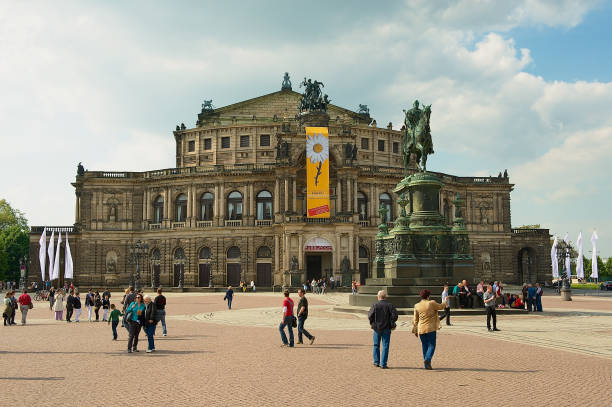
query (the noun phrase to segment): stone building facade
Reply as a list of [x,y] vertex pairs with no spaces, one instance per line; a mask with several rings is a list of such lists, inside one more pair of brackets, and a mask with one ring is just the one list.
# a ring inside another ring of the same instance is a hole
[[[371,275],[375,236],[380,219],[377,210],[381,203],[389,207],[391,223],[399,211],[393,188],[404,177],[401,150],[402,133],[390,125],[380,128],[367,112],[358,113],[330,104],[327,109],[329,116],[331,218],[327,219],[306,218],[305,130],[294,117],[301,95],[285,85],[280,91],[220,108],[204,104],[193,129],[180,124],[173,133],[176,143],[176,167],[143,172],[102,171],[82,171],[73,183],[76,194],[74,227],[55,227],[69,232],[76,283],[82,286],[126,286],[135,276],[129,247],[138,239],[149,246],[141,262],[141,285],[178,286],[181,279],[184,287],[208,286],[211,278],[214,286],[236,285],[240,281],[254,281],[259,286],[289,284],[289,269],[302,274],[300,279],[338,276],[347,259],[354,279],[363,281]],[[512,229],[510,197],[513,187],[506,174],[495,177],[463,177],[437,173],[444,183],[440,196],[440,208],[448,224],[452,226],[455,195],[460,194],[466,200],[465,215],[474,261],[473,274],[465,276],[470,280],[499,280],[510,283],[550,280],[550,243],[548,229]],[[31,255],[30,280],[40,279],[38,256]],[[38,240],[43,229],[32,227],[31,252],[38,253]],[[47,226],[49,235],[54,228]]]

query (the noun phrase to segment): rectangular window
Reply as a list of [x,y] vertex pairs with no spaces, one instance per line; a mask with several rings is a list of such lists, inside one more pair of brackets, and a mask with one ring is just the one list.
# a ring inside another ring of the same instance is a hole
[[368,150],[369,148],[369,139],[366,138],[362,138],[361,141],[361,149],[364,150]]
[[397,154],[398,152],[399,154],[399,143],[397,142],[393,142],[393,153]]
[[188,152],[194,152],[195,150],[195,141],[189,141],[188,144]]
[[211,150],[212,148],[212,140],[211,138],[207,138],[205,139],[204,140],[204,150]]
[[385,141],[383,140],[378,140],[378,151],[380,152],[384,152],[385,150]]
[[248,135],[242,135],[244,136],[240,136],[240,147],[249,147],[250,142],[249,137]]
[[270,146],[270,135],[260,135],[260,146],[264,147],[265,146]]
[[221,140],[221,148],[226,149],[226,148],[230,148],[230,137],[222,137]]

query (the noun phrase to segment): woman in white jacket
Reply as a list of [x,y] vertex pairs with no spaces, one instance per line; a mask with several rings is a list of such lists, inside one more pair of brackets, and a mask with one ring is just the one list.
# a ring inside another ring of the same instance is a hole
[[62,320],[63,317],[64,305],[65,298],[63,290],[59,290],[55,297],[55,302],[53,308],[55,312],[55,319],[58,320]]

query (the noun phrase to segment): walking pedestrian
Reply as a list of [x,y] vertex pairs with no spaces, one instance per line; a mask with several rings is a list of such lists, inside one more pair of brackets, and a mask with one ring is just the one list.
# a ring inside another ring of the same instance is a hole
[[225,300],[227,301],[227,305],[229,310],[231,310],[231,306],[233,298],[234,293],[232,289],[232,286],[228,286],[228,288],[226,291],[224,299]]
[[157,295],[154,300],[155,304],[156,304],[157,314],[156,320],[161,322],[162,328],[163,337],[167,336],[166,321],[165,322],[166,310],[166,297],[162,293],[162,289],[161,287],[157,289]]
[[451,325],[450,319],[451,315],[450,305],[448,301],[448,285],[444,285],[444,287],[443,291],[441,295],[441,299],[442,303],[446,303],[446,305],[444,309],[444,314],[440,317],[440,321],[441,321],[446,318],[446,325],[449,326]]
[[[496,308],[495,304],[496,296],[491,286],[487,286],[487,290],[484,295],[484,301],[486,310],[487,320],[487,327],[490,332],[495,331],[500,331],[496,326]],[[493,321],[493,328],[491,328],[491,318]]]
[[[380,290],[377,295],[378,301],[372,305],[368,313],[368,317],[370,325],[373,330],[373,365],[387,370],[388,356],[389,352],[391,331],[396,328],[396,322],[398,318],[398,314],[394,305],[387,300],[387,294],[385,290]],[[382,342],[382,353],[380,348],[381,340]]]
[[69,323],[71,322],[71,318],[73,313],[73,293],[74,292],[70,291],[66,299],[66,322]]
[[534,288],[532,284],[529,284],[527,289],[528,295],[528,310],[529,312],[536,311],[536,301],[537,291],[535,287]]
[[298,291],[298,295],[300,298],[297,309],[298,328],[298,344],[303,344],[303,335],[307,337],[310,341],[310,345],[314,344],[315,338],[304,328],[304,324],[308,316],[308,301],[305,296],[305,290],[301,288]]
[[107,287],[102,294],[102,298],[107,297],[108,297],[109,301],[111,298],[111,293],[108,287]]
[[33,308],[31,297],[27,294],[27,290],[25,289],[24,288],[22,295],[18,298],[18,302],[20,305],[20,309],[22,316],[21,321],[22,325],[26,325],[27,314],[29,310]]
[[543,311],[542,306],[542,301],[543,289],[538,282],[537,284],[536,282],[536,301],[535,299],[536,306],[536,310],[537,312],[541,312]]
[[53,286],[50,289],[48,296],[50,310],[53,310],[54,301],[55,293],[56,295],[55,289]]
[[135,301],[128,306],[126,310],[126,321],[129,327],[128,350],[127,348],[128,353],[138,352],[137,346],[138,344],[138,337],[144,321],[145,306],[143,303],[143,298],[141,294],[137,294],[135,297]]
[[145,333],[147,337],[148,342],[147,353],[155,352],[155,346],[154,339],[156,324],[157,323],[156,316],[157,312],[156,306],[149,295],[145,295],[144,298],[145,310],[144,323],[144,327]]
[[75,322],[78,323],[79,321],[82,310],[81,307],[82,306],[79,292],[77,291],[76,290],[75,294],[72,299],[73,308],[75,315]]
[[3,325],[6,326],[10,326],[10,317],[12,312],[12,308],[10,294],[10,290],[5,293],[4,303],[4,307],[2,317],[3,315]]
[[[18,302],[15,296],[15,290],[11,288],[11,309],[12,307],[10,322],[11,325],[16,325],[15,320],[16,311],[18,308]],[[14,283],[10,286],[14,286]]]
[[89,322],[92,322],[92,313],[94,305],[94,297],[91,289],[89,289],[87,295],[86,293],[85,301],[85,305],[88,311],[88,318]]
[[61,321],[63,318],[64,305],[64,301],[65,297],[63,291],[62,292],[61,288],[55,296],[55,300],[53,308],[55,312],[55,320],[57,320]]
[[94,301],[94,308],[95,318],[95,322],[98,322],[99,320],[99,311],[102,305],[102,301],[100,295],[98,291],[95,291],[94,298],[93,303]]
[[107,319],[108,315],[110,306],[110,301],[108,296],[104,294],[104,298],[102,300],[103,318],[103,322],[108,320]]
[[119,311],[119,310],[115,308],[115,304],[111,304],[110,306],[111,310],[108,321],[108,324],[111,324],[113,336],[113,340],[117,340],[118,335],[117,334],[117,327],[119,323],[119,317],[124,315]]
[[420,338],[422,345],[422,349],[425,369],[432,370],[431,362],[435,353],[436,343],[436,338],[437,330],[440,329],[440,322],[438,318],[438,311],[447,307],[448,296],[440,305],[435,301],[430,299],[431,292],[424,288],[420,293],[421,301],[414,306],[413,332],[415,336]]
[[[294,304],[293,300],[289,296],[290,294],[288,290],[285,290],[283,294],[285,298],[284,298],[282,306],[282,317],[281,322],[279,326],[279,330],[282,342],[281,347],[294,347],[293,325],[294,321],[294,315],[293,310]],[[288,328],[289,336],[289,342],[287,339],[284,329],[286,327]]]
[[[136,294],[134,291],[134,287],[133,286],[129,286],[127,290],[123,300],[122,299],[123,309],[123,313],[127,315],[127,307],[129,307],[134,300],[135,302]],[[123,325],[125,327],[129,335],[130,329],[130,324],[124,322]]]

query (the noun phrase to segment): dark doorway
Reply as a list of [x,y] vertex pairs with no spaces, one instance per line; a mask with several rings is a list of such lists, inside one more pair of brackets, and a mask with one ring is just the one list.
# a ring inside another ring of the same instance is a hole
[[179,285],[181,273],[184,269],[184,265],[182,264],[174,264],[174,276],[173,285],[174,287],[178,287]]
[[272,286],[272,280],[271,263],[257,263],[257,277],[256,282],[257,286],[269,287]]
[[359,263],[359,264],[360,284],[363,285],[365,284],[365,280],[370,276],[368,276],[369,272],[369,264],[367,263]]
[[199,264],[199,278],[198,282],[200,287],[207,287],[209,284],[210,268],[210,264]]
[[322,255],[307,255],[306,258],[307,280],[311,282],[313,278],[317,280],[322,277]]
[[241,265],[238,263],[228,263],[227,266],[227,286],[232,285],[230,286],[236,287],[240,285]]
[[158,264],[153,264],[152,268],[153,270],[153,283],[154,287],[159,287],[160,283],[160,265]]

